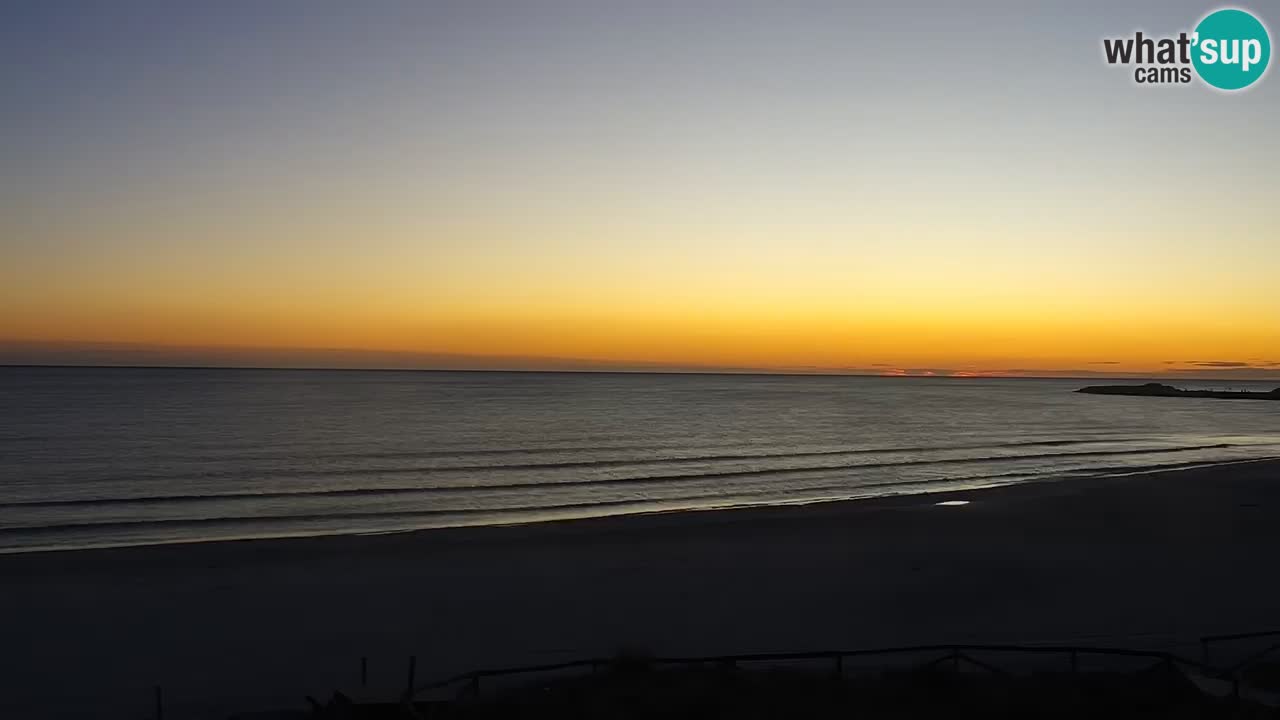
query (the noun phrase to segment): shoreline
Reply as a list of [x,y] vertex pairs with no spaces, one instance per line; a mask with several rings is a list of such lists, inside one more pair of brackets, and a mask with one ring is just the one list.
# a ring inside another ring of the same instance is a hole
[[1040,478],[957,489],[942,489],[915,493],[903,492],[845,498],[802,500],[791,502],[766,502],[699,508],[662,509],[539,520],[525,520],[502,523],[466,524],[381,531],[305,534],[258,537],[223,538],[66,547],[0,549],[0,558],[15,556],[136,550],[147,548],[175,548],[222,544],[297,542],[335,538],[367,538],[390,537],[429,533],[480,531],[487,529],[535,527],[598,521],[612,521],[692,514],[707,514],[778,511],[835,505],[875,503],[879,506],[933,504],[917,502],[920,498],[950,497],[965,494],[985,494],[1017,488],[1036,488],[1047,484],[1092,482],[1115,478],[1156,475],[1208,468],[1228,467],[1258,463],[1280,463],[1280,456],[1232,460],[1196,462],[1136,469],[1131,471],[1110,468],[1077,474],[1047,474]]
[[[370,696],[391,697],[403,687],[405,662],[413,654],[422,680],[492,665],[523,665],[610,654],[630,646],[669,656],[945,643],[1065,643],[1178,649],[1202,635],[1272,627],[1280,598],[1280,577],[1268,571],[1268,560],[1280,551],[1280,459],[1223,465],[860,500],[381,534],[213,542],[0,555],[0,612],[12,652],[0,656],[0,670],[12,687],[0,696],[0,713],[21,717],[119,717],[146,714],[153,685],[165,688],[166,709],[183,718],[223,718],[239,710],[301,706],[303,696],[327,697],[334,689],[356,690],[360,657],[370,658]],[[939,506],[947,499],[970,501],[964,506]]]

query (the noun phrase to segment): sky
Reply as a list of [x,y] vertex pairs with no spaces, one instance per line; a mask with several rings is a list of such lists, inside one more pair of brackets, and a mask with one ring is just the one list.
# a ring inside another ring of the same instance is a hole
[[[1280,378],[1280,143],[1274,142],[1280,85],[1274,71],[1248,91],[1226,94],[1198,84],[1146,88],[1103,60],[1101,39],[1133,34],[1175,35],[1218,6],[1201,2],[854,2],[473,0],[454,2],[123,2],[8,3],[0,44],[0,362],[581,369],[708,369],[905,374],[1182,374]],[[1239,4],[1278,28],[1280,5]]]

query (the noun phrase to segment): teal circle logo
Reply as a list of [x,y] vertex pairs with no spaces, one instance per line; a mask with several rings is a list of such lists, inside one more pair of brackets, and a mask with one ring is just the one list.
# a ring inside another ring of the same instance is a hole
[[1231,91],[1246,88],[1263,76],[1269,64],[1271,45],[1267,29],[1257,18],[1248,12],[1237,9],[1220,9],[1208,15],[1197,25],[1193,39],[1192,61],[1197,72],[1204,81],[1215,88]]

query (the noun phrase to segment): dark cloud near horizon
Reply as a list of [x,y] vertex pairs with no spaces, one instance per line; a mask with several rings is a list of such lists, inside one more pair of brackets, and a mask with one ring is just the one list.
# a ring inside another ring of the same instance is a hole
[[691,364],[615,361],[567,357],[473,355],[444,353],[383,351],[339,348],[319,349],[206,346],[169,346],[127,343],[73,343],[18,341],[0,341],[0,365],[146,366],[205,367],[241,367],[327,369],[579,371],[745,372],[751,368]]
[[1223,369],[1252,368],[1256,369],[1280,367],[1280,362],[1268,360],[1238,361],[1232,361],[1214,360],[1210,361],[1200,360],[1185,360],[1183,361],[1162,361],[1166,365],[1185,365],[1197,368],[1218,368]]
[[1163,361],[1163,365],[1170,366],[1163,373],[1189,380],[1198,379],[1212,380],[1217,379],[1271,381],[1280,380],[1280,361],[1264,359],[1244,360],[1175,360]]
[[[521,356],[487,356],[443,353],[328,349],[163,346],[135,343],[83,343],[0,340],[0,365],[146,366],[441,370],[480,370],[598,372],[690,372],[882,375],[920,377],[992,377],[1133,378],[1173,376],[1183,379],[1225,379],[1280,380],[1280,362],[1268,360],[1249,363],[1234,361],[1165,361],[1164,365],[1181,364],[1190,365],[1148,373],[1103,369],[1071,368],[1059,370],[1016,368],[984,371],[973,367],[902,367],[880,362],[861,366],[829,367],[812,365],[777,367],[718,366],[677,363],[614,361],[585,358]],[[1116,365],[1117,361],[1095,361],[1087,365]]]
[[1211,368],[1198,367],[1194,368],[1183,368],[1164,371],[1161,375],[1180,378],[1186,380],[1254,380],[1271,382],[1280,380],[1280,368],[1260,368],[1256,367],[1236,368]]

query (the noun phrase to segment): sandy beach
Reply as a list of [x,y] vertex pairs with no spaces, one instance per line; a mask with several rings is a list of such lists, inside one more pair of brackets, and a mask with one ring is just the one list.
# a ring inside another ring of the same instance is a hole
[[[1042,483],[959,493],[782,507],[622,517],[520,526],[426,531],[402,534],[193,544],[0,556],[4,652],[0,657],[0,712],[9,717],[140,717],[150,711],[152,685],[163,685],[168,717],[222,717],[239,710],[299,706],[303,697],[357,685],[360,657],[369,657],[370,688],[389,693],[404,686],[406,657],[416,654],[420,680],[483,666],[556,661],[638,647],[668,655],[851,648],[932,642],[1054,642],[1180,649],[1191,655],[1201,634],[1266,629],[1280,624],[1280,576],[1268,569],[1280,545],[1280,461],[1263,461],[1132,476]],[[968,505],[937,505],[960,498]]]

